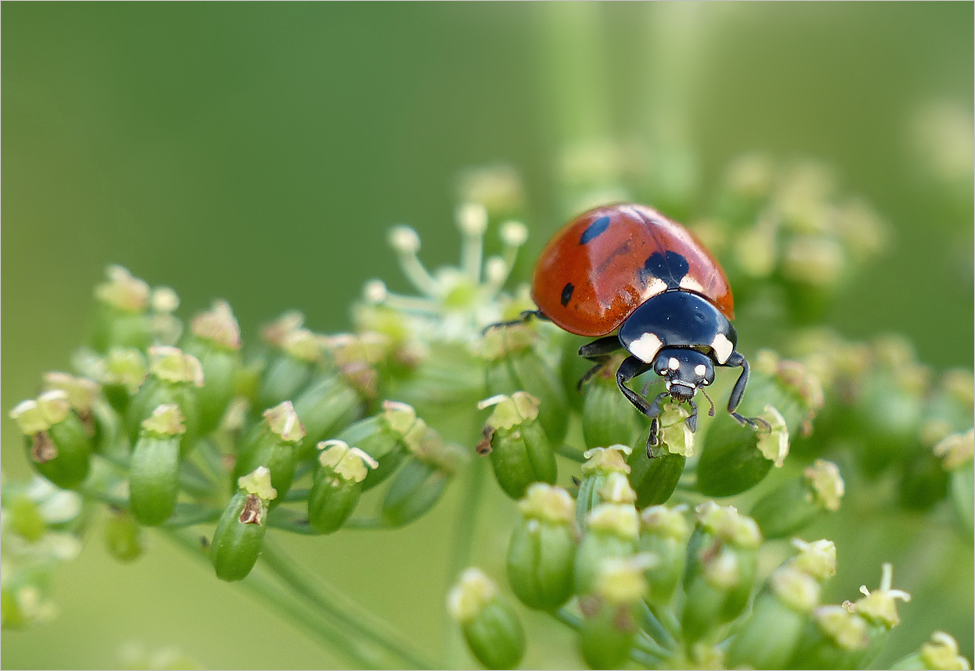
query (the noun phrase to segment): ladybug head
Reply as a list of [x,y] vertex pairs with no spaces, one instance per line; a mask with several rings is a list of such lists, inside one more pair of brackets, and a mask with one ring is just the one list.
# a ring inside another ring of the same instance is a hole
[[714,380],[714,369],[711,357],[695,349],[670,347],[661,349],[655,357],[652,365],[654,371],[666,381],[666,386],[672,397],[680,401],[686,401],[692,399],[699,387],[710,385]]

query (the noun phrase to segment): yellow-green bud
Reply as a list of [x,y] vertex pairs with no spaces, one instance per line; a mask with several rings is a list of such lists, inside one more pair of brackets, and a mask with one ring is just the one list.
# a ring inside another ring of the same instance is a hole
[[577,536],[574,520],[575,506],[571,497],[565,490],[543,483],[535,483],[529,486],[525,497],[518,503],[522,518],[513,531],[508,551],[507,564],[509,583],[516,596],[530,608],[549,610],[562,606],[572,595]]
[[498,395],[485,400],[477,405],[481,409],[493,406],[493,412],[487,419],[483,432],[483,438],[477,447],[478,454],[490,454],[491,461],[497,480],[506,493],[513,498],[520,498],[532,482],[543,482],[554,483],[557,475],[555,456],[545,432],[537,420],[539,413],[539,400],[526,392],[518,391],[510,396]]
[[460,625],[471,652],[487,669],[511,669],[518,665],[524,653],[525,639],[523,628],[512,607],[498,591],[497,587],[480,569],[468,568],[462,573],[458,582],[448,593],[447,604],[450,614]]
[[587,515],[585,533],[576,557],[575,574],[575,590],[577,594],[583,595],[591,593],[603,561],[611,558],[624,558],[632,556],[636,552],[640,523],[638,513],[632,505],[620,504],[600,503]]
[[321,467],[316,470],[308,501],[309,520],[313,527],[321,533],[331,533],[338,530],[346,521],[354,511],[362,492],[362,484],[369,470],[377,467],[378,463],[363,451],[340,440],[332,440],[319,443],[320,454],[318,460]]

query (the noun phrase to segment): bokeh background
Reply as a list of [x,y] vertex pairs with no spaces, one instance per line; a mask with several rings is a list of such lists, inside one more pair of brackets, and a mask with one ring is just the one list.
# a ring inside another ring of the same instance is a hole
[[[866,197],[893,227],[893,245],[833,307],[827,321],[852,338],[899,330],[914,339],[921,359],[939,369],[973,364],[972,189],[973,7],[970,3],[460,4],[5,3],[2,10],[3,148],[2,253],[2,465],[6,478],[29,474],[17,430],[4,413],[34,391],[41,371],[64,368],[84,334],[94,287],[108,263],[121,263],[151,284],[175,287],[187,316],[219,296],[231,302],[246,334],[289,307],[304,310],[310,328],[335,332],[349,328],[348,308],[368,278],[383,277],[394,290],[407,288],[384,241],[389,225],[407,221],[422,234],[424,261],[435,267],[455,258],[459,237],[452,223],[458,175],[471,166],[507,163],[521,174],[527,194],[532,254],[562,222],[556,166],[564,146],[607,138],[682,149],[684,178],[707,190],[734,156],[760,150],[785,159],[814,157],[832,166],[845,191]],[[110,667],[121,664],[120,647],[133,642],[154,649],[173,645],[209,668],[325,667],[340,663],[310,640],[159,540],[139,563],[121,567],[92,538],[81,557],[56,574],[60,619],[28,631],[3,633],[3,668]],[[348,532],[319,539],[284,539],[301,560],[379,612],[429,650],[443,644],[442,605],[453,493],[435,512],[400,532]],[[890,659],[916,648],[933,628],[949,629],[972,656],[972,607],[972,570],[971,545],[924,536],[923,517],[900,516],[881,529],[829,529],[841,550],[837,592],[876,582],[879,562],[896,556],[899,575],[917,597],[901,609],[907,623],[892,636]],[[529,628],[550,633],[551,649],[531,652],[525,663],[578,664],[562,631],[530,616]],[[484,554],[499,554],[512,511],[499,498],[499,523],[487,522],[476,544]],[[952,557],[953,569],[931,576],[925,570],[937,555]]]

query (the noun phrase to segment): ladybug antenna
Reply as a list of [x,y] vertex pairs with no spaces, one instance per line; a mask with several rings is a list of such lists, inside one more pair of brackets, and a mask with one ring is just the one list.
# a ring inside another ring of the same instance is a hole
[[642,395],[645,396],[647,395],[651,386],[660,382],[663,381],[663,378],[657,378],[655,379],[651,379],[645,383],[642,389]]
[[715,407],[713,402],[707,394],[703,387],[699,388],[699,390],[704,396],[708,401],[710,405],[710,408],[708,412],[709,417],[714,417],[715,413]]

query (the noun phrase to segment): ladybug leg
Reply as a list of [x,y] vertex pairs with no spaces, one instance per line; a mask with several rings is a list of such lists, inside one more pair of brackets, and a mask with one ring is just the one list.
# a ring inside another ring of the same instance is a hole
[[588,360],[596,362],[596,365],[589,369],[586,373],[579,381],[576,388],[581,391],[583,386],[596,374],[605,367],[614,353],[623,348],[617,336],[608,336],[586,344],[581,347],[578,352],[579,356]]
[[698,415],[698,408],[693,399],[689,399],[687,402],[691,409],[690,415],[685,420],[685,425],[689,428],[692,433],[696,432]]
[[647,417],[654,418],[661,412],[658,404],[660,396],[652,404],[635,392],[626,386],[627,382],[652,368],[650,364],[645,363],[636,357],[630,356],[623,361],[617,371],[616,377],[619,389],[630,402]]
[[485,327],[482,331],[482,335],[493,329],[507,327],[526,323],[534,319],[539,319],[545,321],[551,321],[545,314],[538,310],[528,310],[522,312],[517,319],[509,321],[493,323]]
[[663,392],[656,397],[649,405],[651,416],[651,421],[650,430],[646,445],[646,453],[648,458],[654,458],[652,451],[652,447],[658,444],[658,436],[660,427],[658,416],[662,411],[660,403],[670,396],[669,392]]
[[738,405],[739,405],[746,387],[749,375],[749,366],[746,359],[737,351],[732,354],[724,365],[731,367],[741,367],[742,371],[731,392],[728,404],[728,411],[734,419],[743,425],[747,424],[757,429],[760,427],[770,431],[771,427],[764,419],[758,418],[747,418],[736,412]]

